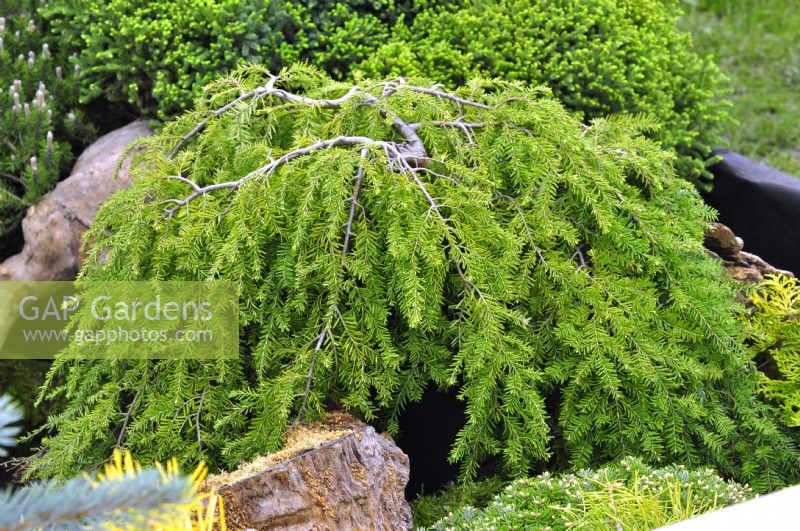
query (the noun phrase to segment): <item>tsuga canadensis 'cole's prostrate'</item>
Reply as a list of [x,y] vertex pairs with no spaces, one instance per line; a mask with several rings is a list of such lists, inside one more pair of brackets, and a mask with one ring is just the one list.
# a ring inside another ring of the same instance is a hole
[[230,280],[240,285],[241,354],[237,361],[55,361],[47,394],[66,405],[47,427],[55,430],[30,468],[36,475],[63,477],[103,460],[120,443],[144,460],[175,455],[227,466],[280,448],[291,422],[320,416],[327,407],[340,406],[392,431],[399,413],[429,386],[456,389],[466,406],[466,421],[453,443],[451,457],[470,478],[487,458],[498,457],[511,475],[523,476],[539,467],[583,467],[634,453],[653,463],[707,464],[758,489],[774,488],[794,478],[798,455],[775,421],[774,411],[755,397],[757,377],[745,346],[732,285],[702,247],[702,235],[713,215],[691,184],[673,174],[674,157],[640,134],[655,126],[649,117],[636,115],[580,122],[543,88],[479,78],[456,90],[411,77],[341,84],[307,66],[289,68],[275,76],[254,65],[209,85],[192,110],[134,146],[133,184],[102,207],[88,236],[92,245],[81,277],[92,280]]

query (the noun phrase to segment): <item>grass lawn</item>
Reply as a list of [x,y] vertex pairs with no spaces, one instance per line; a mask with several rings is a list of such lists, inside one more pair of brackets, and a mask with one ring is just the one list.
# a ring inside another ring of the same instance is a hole
[[692,32],[696,48],[700,53],[713,55],[723,71],[731,78],[733,106],[731,114],[739,123],[724,134],[728,148],[764,162],[782,170],[800,176],[800,0],[694,0],[686,3],[683,27]]

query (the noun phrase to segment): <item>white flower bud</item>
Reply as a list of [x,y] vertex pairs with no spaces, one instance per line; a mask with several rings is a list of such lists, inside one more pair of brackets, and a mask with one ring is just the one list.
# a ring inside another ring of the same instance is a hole
[[42,46],[42,55],[43,59],[49,59],[51,55],[50,53],[49,46],[46,42]]
[[32,33],[35,31],[36,27],[32,18],[31,20],[30,18],[27,28],[28,33]]
[[34,104],[37,108],[44,110],[46,106],[45,97],[45,91],[40,88],[36,93]]
[[63,70],[61,66],[57,66],[59,67],[56,67],[56,75],[59,80],[63,80]]

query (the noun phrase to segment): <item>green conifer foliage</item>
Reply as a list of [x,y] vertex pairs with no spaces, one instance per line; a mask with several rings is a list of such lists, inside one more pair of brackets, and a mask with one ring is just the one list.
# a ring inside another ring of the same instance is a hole
[[796,278],[769,275],[758,287],[751,297],[751,301],[755,307],[755,311],[750,320],[752,327],[751,338],[757,362],[763,372],[759,388],[760,394],[780,407],[784,423],[795,428],[800,426],[800,283]]
[[711,59],[700,57],[692,50],[690,34],[676,30],[676,24],[680,9],[677,2],[660,0],[465,0],[444,6],[438,5],[419,13],[413,20],[396,26],[392,38],[354,69],[372,77],[423,75],[449,85],[457,85],[477,74],[549,86],[563,103],[586,120],[614,113],[652,113],[663,126],[651,136],[663,146],[680,154],[676,163],[679,175],[705,187],[711,176],[705,167],[713,159],[711,150],[719,145],[719,130],[728,120],[724,98],[724,78]]
[[411,0],[352,0],[332,2],[313,0],[52,0],[44,11],[55,35],[77,55],[84,74],[81,80],[83,103],[103,98],[113,103],[126,102],[141,113],[167,119],[189,107],[204,85],[238,65],[256,61],[276,69],[304,59],[324,68],[335,77],[345,76],[352,64],[358,64],[390,37],[390,27],[402,13],[412,17],[418,4]]
[[320,414],[328,405],[342,406],[393,431],[404,404],[420,398],[426,386],[456,387],[469,416],[450,454],[470,477],[485,458],[500,456],[511,474],[524,475],[537,466],[585,466],[636,452],[651,462],[713,463],[718,469],[762,489],[781,485],[798,460],[790,441],[780,433],[767,407],[753,398],[757,375],[744,347],[732,288],[702,247],[702,234],[712,214],[689,183],[673,176],[671,155],[637,133],[652,126],[646,117],[602,119],[582,125],[543,89],[499,81],[475,81],[453,93],[422,79],[342,84],[306,67],[288,69],[276,78],[253,66],[209,86],[194,111],[167,125],[160,135],[139,141],[132,188],[115,195],[101,210],[88,237],[94,242],[82,278],[94,280],[173,279],[229,279],[240,283],[241,355],[237,362],[56,361],[52,375],[63,375],[64,384],[49,391],[67,406],[49,425],[59,432],[45,442],[47,452],[32,463],[36,474],[62,476],[105,457],[119,441],[146,460],[170,454],[225,465],[280,448],[288,423]]
[[[85,473],[62,484],[54,481],[33,483],[17,490],[7,489],[0,490],[0,528],[4,531],[25,531],[35,529],[195,529],[217,529],[223,514],[216,508],[220,502],[215,493],[197,493],[208,469],[202,463],[189,478],[182,475],[174,459],[164,467],[160,466],[144,469],[128,454],[116,449],[110,463],[105,464],[104,471],[92,477]],[[13,425],[23,419],[20,409],[8,395],[0,395],[0,457],[7,456],[7,447],[14,446],[19,427]]]

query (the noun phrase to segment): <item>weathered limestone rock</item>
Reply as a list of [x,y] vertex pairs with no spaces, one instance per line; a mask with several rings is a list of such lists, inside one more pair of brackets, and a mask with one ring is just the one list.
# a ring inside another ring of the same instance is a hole
[[227,524],[230,529],[260,529],[295,531],[326,530],[336,531],[357,530],[406,530],[412,527],[410,508],[404,496],[404,489],[409,477],[409,459],[388,436],[376,433],[374,429],[343,414],[333,413],[324,422],[291,430],[286,448],[276,454],[259,458],[234,472],[210,477],[205,484],[206,489],[215,489],[224,499]]
[[778,269],[772,266],[754,254],[742,251],[744,244],[741,238],[737,237],[728,227],[720,223],[713,223],[711,228],[706,232],[704,242],[707,249],[712,256],[721,260],[728,275],[736,281],[747,284],[761,282],[766,274],[779,274],[794,277],[792,272]]
[[115,180],[114,172],[123,150],[134,140],[152,133],[146,121],[138,120],[102,137],[86,149],[78,159],[70,176],[61,182],[36,205],[30,207],[22,224],[25,244],[21,253],[8,259],[0,265],[0,280],[72,280],[79,269],[81,239],[83,234],[93,221],[99,207],[109,196],[129,184],[128,167],[124,164]]

